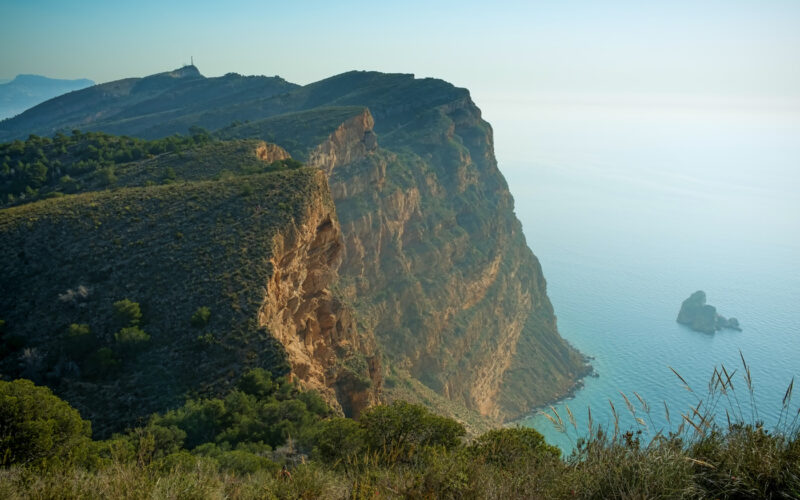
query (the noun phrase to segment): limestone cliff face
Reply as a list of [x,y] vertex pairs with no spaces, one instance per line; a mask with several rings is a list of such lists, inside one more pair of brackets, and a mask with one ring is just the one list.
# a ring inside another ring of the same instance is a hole
[[364,157],[367,153],[376,149],[377,143],[373,130],[374,120],[369,111],[365,111],[343,122],[329,137],[310,152],[308,163],[321,169],[330,176],[335,166],[352,163]]
[[419,113],[403,127],[387,126],[384,136],[374,132],[382,119],[391,124],[395,113],[409,116],[407,108],[382,109],[375,120],[368,111],[345,122],[310,154],[311,163],[327,173],[344,234],[343,264],[340,270],[343,292],[356,304],[366,329],[373,332],[386,358],[444,396],[494,419],[512,419],[567,392],[585,369],[581,356],[559,336],[540,265],[529,249],[513,211],[513,201],[493,154],[491,129],[465,92],[455,92],[451,100]]
[[381,381],[380,359],[376,354],[374,341],[370,336],[359,336],[353,313],[329,288],[336,280],[342,252],[341,232],[332,203],[327,195],[327,186],[323,174],[319,173],[324,189],[307,205],[301,223],[288,232],[275,235],[273,253],[270,263],[273,272],[267,284],[264,302],[258,313],[259,324],[266,327],[275,338],[280,341],[286,351],[293,375],[307,387],[318,391],[335,407],[341,408],[346,415],[356,415],[366,407],[377,402]]

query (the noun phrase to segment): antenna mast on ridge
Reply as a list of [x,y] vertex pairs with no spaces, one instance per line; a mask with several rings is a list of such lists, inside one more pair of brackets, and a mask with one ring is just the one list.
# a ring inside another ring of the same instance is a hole
[[191,66],[194,66],[193,60],[193,56],[190,56],[191,62]]

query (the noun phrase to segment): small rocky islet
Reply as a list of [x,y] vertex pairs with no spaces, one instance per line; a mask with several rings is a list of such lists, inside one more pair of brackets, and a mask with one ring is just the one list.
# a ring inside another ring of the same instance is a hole
[[700,290],[695,292],[683,302],[677,318],[677,322],[688,326],[693,330],[706,333],[714,333],[719,330],[726,328],[741,331],[741,328],[737,319],[733,317],[726,318],[718,313],[715,307],[706,303],[706,295],[704,291]]

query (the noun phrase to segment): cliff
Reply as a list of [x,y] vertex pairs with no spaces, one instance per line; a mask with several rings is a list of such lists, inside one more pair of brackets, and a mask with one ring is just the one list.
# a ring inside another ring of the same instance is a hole
[[400,153],[377,146],[381,136],[372,129],[377,120],[366,110],[346,121],[309,154],[309,161],[329,174],[331,188],[343,228],[345,247],[340,286],[361,313],[366,329],[373,331],[395,374],[407,372],[441,395],[496,420],[514,419],[568,391],[586,369],[580,356],[559,337],[540,265],[527,246],[518,221],[513,213],[513,201],[493,156],[491,131],[470,99],[462,98],[430,110],[406,128],[426,137],[424,149],[396,130],[391,138]]
[[[290,337],[310,331],[335,339],[348,337],[330,326],[327,311],[336,316],[337,300],[353,304],[359,335],[371,340],[358,344],[363,356],[338,356],[373,377],[379,370],[385,378],[386,398],[411,398],[442,409],[452,404],[454,415],[466,407],[493,421],[512,419],[567,393],[588,369],[579,353],[560,337],[540,264],[528,246],[514,211],[513,200],[494,156],[492,130],[466,90],[434,78],[416,79],[414,75],[350,72],[302,87],[269,80],[229,75],[219,78],[169,79],[169,93],[151,89],[143,111],[130,103],[141,99],[128,81],[113,82],[102,89],[119,88],[119,99],[104,91],[103,100],[79,107],[92,93],[45,104],[0,125],[4,137],[20,137],[33,131],[75,126],[147,137],[163,137],[199,124],[223,139],[250,138],[272,142],[326,174],[341,226],[342,240],[337,299],[315,294],[282,297],[272,310],[311,300],[325,309],[325,314],[271,323],[271,328],[288,331],[284,339],[290,353],[304,344],[309,351],[295,356],[296,364],[317,385],[329,384],[323,370],[314,368],[311,360],[329,359],[330,351]],[[276,286],[287,291],[305,278],[295,274]],[[202,102],[187,98],[203,95]]]
[[[181,405],[187,396],[223,395],[245,369],[263,366],[277,374],[290,374],[304,386],[319,390],[330,404],[351,416],[378,400],[382,372],[372,337],[359,333],[351,307],[333,290],[341,257],[341,233],[325,175],[316,169],[303,168],[269,173],[237,172],[236,151],[246,152],[253,164],[286,156],[280,148],[246,141],[204,147],[120,166],[116,191],[95,191],[87,184],[87,192],[20,205],[0,210],[0,317],[7,323],[0,348],[0,372],[9,379],[20,376],[46,383],[94,422],[95,432],[102,436],[123,428],[152,413]],[[113,304],[124,299],[139,303],[143,315],[138,327],[149,337],[138,344],[125,343]],[[147,177],[154,163],[200,177],[156,186]],[[197,325],[192,316],[203,306],[211,312],[207,324]],[[200,152],[206,163],[198,168],[184,168]],[[213,181],[218,175],[222,165],[229,175]]]
[[264,302],[258,312],[258,324],[265,327],[282,345],[288,357],[292,373],[306,388],[319,390],[334,407],[341,407],[345,415],[356,416],[365,408],[378,402],[378,392],[381,382],[381,366],[373,338],[359,336],[354,315],[351,310],[329,287],[337,281],[337,269],[341,260],[341,232],[329,198],[316,197],[309,201],[302,224],[294,230],[276,234],[269,264],[273,272],[267,284]]

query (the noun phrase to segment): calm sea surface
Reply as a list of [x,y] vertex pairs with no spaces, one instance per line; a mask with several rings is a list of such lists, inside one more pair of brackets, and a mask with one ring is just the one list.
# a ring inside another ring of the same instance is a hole
[[[613,423],[609,399],[619,411],[622,428],[638,428],[651,435],[660,429],[677,429],[682,414],[707,393],[709,379],[716,366],[739,371],[732,377],[747,420],[751,418],[739,352],[751,367],[759,420],[775,425],[787,386],[793,377],[800,379],[800,113],[778,109],[666,108],[544,105],[531,107],[494,123],[500,167],[508,180],[529,245],[541,260],[562,335],[589,357],[600,377],[586,379],[586,385],[571,399],[554,406],[566,422],[566,403],[577,417],[578,432],[560,433],[541,415],[523,420],[543,433],[549,441],[569,451],[578,436],[585,434],[589,406],[595,423]],[[682,300],[701,288],[721,315],[738,317],[744,331],[722,330],[713,335],[694,332],[674,322]],[[620,393],[626,393],[647,425],[636,424]],[[678,370],[695,392],[688,392],[668,367]],[[650,404],[649,418],[633,395],[634,390]],[[800,386],[790,407],[797,413]],[[669,406],[672,425],[667,422],[663,402]]]

